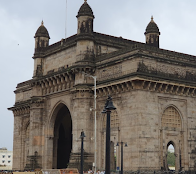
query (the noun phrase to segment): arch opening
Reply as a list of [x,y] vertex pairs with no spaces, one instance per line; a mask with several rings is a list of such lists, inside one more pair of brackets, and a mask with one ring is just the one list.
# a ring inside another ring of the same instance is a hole
[[175,161],[176,161],[174,144],[173,142],[169,142],[167,146],[167,166],[168,170],[175,170]]
[[72,149],[72,122],[71,115],[68,109],[65,105],[61,105],[63,106],[58,110],[54,126],[54,131],[53,150],[53,168],[60,169],[69,167],[68,166]]

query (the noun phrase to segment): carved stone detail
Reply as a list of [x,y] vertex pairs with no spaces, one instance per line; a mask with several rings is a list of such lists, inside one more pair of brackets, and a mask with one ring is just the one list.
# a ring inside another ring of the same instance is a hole
[[158,63],[156,67],[152,65],[147,65],[143,62],[139,62],[137,72],[139,72],[161,76],[163,77],[179,79],[191,81],[196,81],[196,71],[190,70],[192,71],[187,71],[186,68],[181,68],[169,65]]
[[120,93],[127,92],[133,90],[145,90],[160,93],[164,93],[182,96],[187,96],[196,97],[196,87],[184,86],[179,85],[181,84],[174,84],[166,83],[159,81],[157,82],[148,80],[140,79],[135,79],[129,81],[113,85],[109,86],[105,86],[103,87],[99,86],[97,87],[97,91],[98,97],[108,96],[106,95],[111,94],[113,94],[112,95]]
[[72,88],[74,84],[74,75],[72,74],[67,73],[63,73],[63,74],[53,76],[49,78],[43,79],[45,80],[40,80],[38,84],[36,85],[39,85],[42,89],[42,94],[45,95],[57,92],[66,90]]

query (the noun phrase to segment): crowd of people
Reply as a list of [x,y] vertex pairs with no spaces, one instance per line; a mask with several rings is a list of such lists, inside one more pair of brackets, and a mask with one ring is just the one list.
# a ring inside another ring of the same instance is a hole
[[[96,174],[105,174],[105,171],[103,171],[97,170]],[[87,173],[90,174],[95,174],[93,170],[89,169]],[[85,171],[85,173],[86,173],[86,172]]]

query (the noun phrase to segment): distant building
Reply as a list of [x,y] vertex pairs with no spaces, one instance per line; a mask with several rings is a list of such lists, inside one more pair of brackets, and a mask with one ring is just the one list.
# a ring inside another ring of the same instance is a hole
[[169,148],[168,151],[168,152],[173,153],[174,153],[174,149],[173,148]]
[[3,147],[4,148],[0,148],[0,170],[11,170],[12,168],[12,158],[13,154],[12,151],[8,151],[7,148]]

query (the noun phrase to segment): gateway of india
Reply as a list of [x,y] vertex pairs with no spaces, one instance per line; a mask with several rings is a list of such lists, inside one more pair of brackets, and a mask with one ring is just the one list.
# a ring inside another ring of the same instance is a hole
[[14,115],[13,170],[20,170],[29,169],[33,162],[34,168],[51,169],[68,168],[80,168],[81,131],[85,131],[84,146],[84,166],[85,170],[93,167],[95,147],[94,134],[94,79],[84,74],[83,72],[97,77],[96,95],[97,106],[96,128],[97,149],[96,168],[101,170],[105,168],[105,152],[106,118],[105,114],[101,114],[109,93],[112,97],[114,106],[118,109],[111,112],[111,170],[121,165],[121,146],[116,147],[116,142],[126,142],[129,146],[124,148],[124,170],[130,171],[143,170],[168,170],[167,158],[168,146],[173,145],[175,153],[175,170],[195,170],[196,164],[196,56],[184,54],[159,48],[159,41],[160,31],[152,17],[145,31],[145,43],[130,40],[99,33],[93,30],[94,14],[86,0],[77,13],[77,34],[53,44],[49,45],[50,34],[42,22],[35,34],[34,70],[32,79],[18,84],[15,91],[16,98],[14,106],[10,108]]

